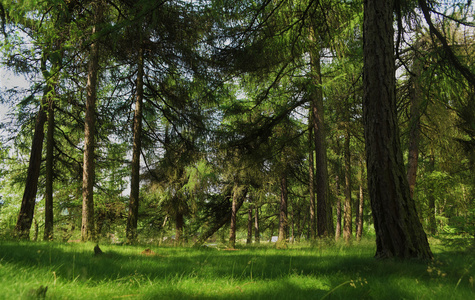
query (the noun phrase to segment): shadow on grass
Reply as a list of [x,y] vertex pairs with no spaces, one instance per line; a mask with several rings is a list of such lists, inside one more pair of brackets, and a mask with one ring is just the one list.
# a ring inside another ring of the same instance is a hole
[[[143,249],[138,247],[101,245],[105,254],[94,257],[93,244],[70,244],[15,242],[0,242],[0,263],[13,265],[15,269],[31,269],[55,272],[55,276],[69,282],[84,282],[91,285],[100,282],[110,282],[114,284],[130,284],[133,288],[149,286],[141,289],[141,298],[152,299],[178,299],[195,298],[218,299],[261,299],[265,298],[318,299],[325,297],[329,299],[347,299],[351,298],[366,299],[408,299],[417,298],[421,295],[429,299],[440,298],[442,292],[450,298],[452,289],[465,295],[473,295],[474,257],[468,253],[440,253],[433,262],[385,260],[377,260],[371,257],[370,252],[354,253],[343,253],[336,248],[323,250],[315,248],[280,250],[260,248],[243,249],[236,251],[219,251],[215,249],[169,248],[153,248],[157,255],[146,256],[139,254]],[[448,287],[449,291],[442,291],[443,287]]]

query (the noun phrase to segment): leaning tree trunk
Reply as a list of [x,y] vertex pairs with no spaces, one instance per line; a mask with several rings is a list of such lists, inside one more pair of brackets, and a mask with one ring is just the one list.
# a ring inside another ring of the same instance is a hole
[[376,257],[385,258],[393,257],[431,259],[432,255],[426,235],[418,218],[414,202],[410,196],[409,187],[406,176],[398,132],[395,84],[395,73],[393,16],[394,0],[364,0],[364,77],[364,92],[363,115],[367,156],[368,185],[376,234]]
[[285,173],[282,173],[280,178],[281,192],[280,212],[279,215],[279,224],[278,239],[276,245],[277,248],[287,248],[287,238],[288,224],[287,203],[288,199],[287,192],[287,177]]
[[143,92],[144,62],[144,54],[143,47],[140,47],[138,57],[138,70],[136,82],[137,87],[136,96],[133,130],[134,139],[133,142],[133,148],[130,195],[126,234],[128,243],[135,243],[137,240],[137,225],[138,217],[140,181],[140,165],[141,143],[142,122]]
[[15,235],[21,239],[29,239],[29,235],[33,219],[38,182],[40,172],[41,160],[44,136],[44,127],[47,117],[45,109],[48,95],[51,89],[48,85],[44,91],[42,99],[36,121],[35,126],[30,154],[29,164],[27,174],[26,183],[23,196],[19,214],[15,228]]
[[317,45],[318,43],[315,37],[315,33],[312,32],[310,39],[313,43],[314,49],[310,54],[312,71],[311,75],[314,83],[313,92],[311,96],[311,108],[313,113],[314,131],[314,138],[316,157],[315,161],[316,165],[316,187],[317,199],[316,203],[317,209],[317,233],[318,237],[328,237],[333,235],[333,224],[331,208],[331,204],[328,191],[328,172],[327,167],[326,140],[324,124],[324,112],[321,69],[320,62],[320,49]]
[[[90,52],[86,91],[87,95],[86,98],[84,150],[83,171],[83,175],[82,198],[83,198],[82,213],[81,241],[89,241],[94,239],[94,206],[93,189],[95,173],[95,162],[94,158],[95,146],[95,129],[96,97],[97,79],[99,64],[99,43],[96,39],[90,46]],[[94,19],[94,26],[92,32],[93,35],[98,32],[98,26],[102,20],[102,3],[99,1],[93,3],[95,12]]]

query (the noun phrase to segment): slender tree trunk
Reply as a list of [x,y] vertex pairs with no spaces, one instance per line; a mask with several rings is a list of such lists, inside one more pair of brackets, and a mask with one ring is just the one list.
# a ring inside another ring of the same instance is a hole
[[45,195],[45,219],[44,240],[53,240],[53,170],[54,152],[54,129],[55,125],[54,114],[54,102],[51,97],[48,104],[47,126],[46,165],[46,188]]
[[[434,236],[437,232],[436,219],[436,215],[435,198],[433,190],[429,192],[428,200],[429,216],[428,214],[429,232]],[[429,159],[429,172],[432,173],[435,169],[435,158],[433,153],[431,149],[431,155]]]
[[246,244],[251,244],[252,242],[252,237],[253,219],[253,212],[251,204],[248,209],[248,228]]
[[144,56],[143,47],[140,47],[138,57],[138,70],[136,82],[136,97],[134,118],[133,127],[133,136],[134,134],[133,148],[131,182],[130,198],[126,232],[127,236],[127,243],[135,243],[137,240],[137,226],[139,202],[140,180],[140,165],[141,143],[143,99],[143,88],[144,66]]
[[315,49],[310,53],[312,74],[314,84],[313,91],[311,98],[311,108],[313,113],[316,160],[316,168],[317,218],[317,233],[318,237],[328,237],[333,235],[333,224],[331,208],[331,204],[328,192],[328,173],[327,166],[326,143],[323,99],[322,82],[320,62],[320,49],[317,45],[314,32],[310,37],[314,44]]
[[259,209],[256,205],[255,209],[254,218],[254,227],[255,243],[258,244],[260,243],[260,239],[259,222]]
[[364,171],[364,165],[363,158],[360,158],[360,169],[359,196],[358,215],[357,224],[356,237],[358,241],[361,240],[363,229],[363,221],[364,201],[363,187],[364,181],[364,175],[363,177]]
[[230,226],[229,244],[229,248],[234,249],[235,247],[236,241],[237,219],[236,221],[237,212],[240,207],[239,203],[239,199],[241,192],[241,187],[236,183],[234,186],[232,201],[231,221]]
[[309,214],[310,222],[309,227],[310,235],[310,240],[315,240],[316,236],[316,229],[315,200],[315,180],[314,176],[315,172],[314,163],[314,148],[313,129],[314,125],[313,118],[313,112],[310,108],[309,119],[309,175],[309,179],[310,209]]
[[[95,172],[95,161],[94,157],[95,149],[95,142],[96,98],[97,78],[99,66],[99,45],[98,41],[94,41],[90,47],[90,52],[86,91],[86,99],[84,151],[82,199],[83,197],[82,214],[81,241],[89,241],[95,239],[94,222],[94,202],[93,191]],[[94,26],[92,32],[93,35],[98,32],[98,27],[102,20],[102,5],[101,1],[93,2],[95,12],[94,15]]]
[[279,217],[279,223],[278,240],[276,246],[278,248],[287,248],[287,237],[288,225],[287,204],[288,206],[287,199],[287,177],[285,173],[282,173],[280,178],[281,192],[280,212]]
[[431,259],[432,255],[426,235],[418,218],[414,202],[410,196],[409,187],[405,171],[398,131],[396,102],[393,15],[394,0],[364,0],[364,93],[363,114],[367,159],[368,184],[376,234],[376,257],[384,258],[393,257]]
[[25,187],[19,214],[15,228],[15,235],[19,238],[28,240],[33,219],[38,182],[40,172],[41,160],[44,136],[44,127],[47,117],[45,109],[48,95],[51,90],[51,86],[47,85],[44,91],[41,103],[36,120],[32,143]]
[[[345,164],[344,168],[345,180],[345,192],[344,215],[344,225],[343,234],[345,242],[349,242],[351,238],[352,234],[352,218],[351,181],[351,168],[350,145],[350,137],[349,130],[347,127],[345,130],[344,155]],[[345,126],[348,127],[348,124]]]
[[342,215],[341,206],[340,187],[340,176],[337,175],[335,180],[336,182],[336,200],[337,198],[336,205],[336,216],[337,220],[336,221],[335,240],[337,241],[340,239],[341,235],[341,231]]

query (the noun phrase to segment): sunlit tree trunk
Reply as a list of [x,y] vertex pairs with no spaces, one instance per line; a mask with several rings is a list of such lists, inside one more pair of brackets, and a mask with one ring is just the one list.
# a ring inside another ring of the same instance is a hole
[[418,218],[414,202],[411,198],[403,160],[398,131],[395,82],[394,33],[393,25],[394,0],[364,0],[364,74],[363,78],[364,86],[363,120],[364,124],[367,160],[368,184],[376,234],[376,257],[385,258],[393,257],[431,259],[432,255],[426,235]]
[[[89,241],[95,238],[94,225],[94,201],[93,192],[95,172],[95,161],[94,157],[95,149],[95,142],[96,100],[97,94],[96,90],[97,86],[97,78],[99,66],[99,43],[96,39],[91,45],[90,48],[88,70],[86,92],[86,108],[85,115],[84,148],[83,173],[82,200],[83,198],[82,213],[81,241]],[[94,26],[92,32],[93,35],[98,32],[98,27],[102,20],[102,5],[101,1],[93,2],[94,14]]]
[[137,227],[139,203],[140,179],[140,166],[141,144],[142,121],[143,91],[144,63],[144,52],[143,47],[140,47],[138,55],[138,69],[136,83],[136,94],[135,109],[133,127],[133,146],[131,181],[129,207],[126,232],[127,236],[127,243],[135,243],[137,239]]
[[251,204],[248,209],[248,224],[247,237],[246,244],[251,244],[252,242],[252,237],[253,219],[253,212]]
[[259,209],[256,205],[254,215],[254,227],[255,243],[258,244],[260,243],[260,239],[259,222]]

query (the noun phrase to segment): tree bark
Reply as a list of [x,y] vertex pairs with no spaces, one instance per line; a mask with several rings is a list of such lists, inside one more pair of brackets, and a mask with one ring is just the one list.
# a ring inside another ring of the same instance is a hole
[[[89,241],[95,239],[94,225],[94,202],[93,191],[95,172],[95,161],[94,157],[95,149],[95,142],[96,98],[97,79],[99,64],[99,44],[97,40],[92,43],[90,47],[88,71],[86,91],[87,94],[86,98],[84,151],[83,170],[83,175],[82,198],[83,198],[82,213],[81,241]],[[102,5],[101,1],[93,2],[94,8],[94,24],[92,32],[93,35],[98,32],[98,27],[102,20]]]
[[340,239],[341,235],[341,231],[342,215],[341,206],[340,187],[340,176],[337,175],[335,180],[336,182],[336,221],[335,238],[336,242]]
[[143,99],[143,88],[144,66],[144,52],[143,47],[140,47],[138,57],[138,70],[136,82],[136,97],[134,118],[133,127],[133,134],[134,138],[133,143],[133,150],[131,178],[131,185],[128,215],[126,233],[128,243],[135,243],[137,240],[137,226],[139,202],[140,180],[140,165],[141,143],[142,121]]
[[364,0],[364,93],[363,114],[367,159],[368,185],[376,234],[376,257],[383,258],[393,257],[431,259],[432,255],[426,235],[418,218],[414,202],[410,196],[409,187],[406,176],[398,132],[395,85],[395,71],[393,18],[394,0]]
[[314,82],[313,91],[311,94],[311,108],[313,113],[314,129],[314,138],[316,157],[315,161],[316,165],[316,187],[317,199],[316,203],[317,209],[317,233],[318,237],[328,237],[333,235],[333,224],[330,200],[328,194],[328,172],[327,167],[326,140],[324,124],[324,113],[321,68],[320,65],[320,48],[317,44],[314,32],[309,39],[314,42],[315,49],[310,54],[313,84]]
[[236,183],[234,187],[233,193],[232,204],[232,208],[230,218],[230,226],[229,245],[228,245],[230,249],[234,249],[235,248],[236,240],[236,234],[237,226],[236,228],[237,221],[236,219],[237,213],[243,202],[244,202],[245,196],[247,193],[247,188],[242,189],[244,188],[241,187]]
[[254,227],[255,243],[258,244],[260,243],[260,239],[259,222],[259,209],[256,205],[255,209],[254,218]]
[[182,212],[178,211],[177,211],[175,215],[175,244],[176,246],[184,244],[183,243],[183,239],[184,221],[184,217]]
[[314,241],[316,237],[316,231],[315,200],[315,183],[314,152],[314,147],[313,130],[314,124],[312,107],[309,114],[309,154],[309,179],[310,209],[309,214],[310,222],[309,227],[310,237],[310,241]]
[[[428,203],[429,213],[428,217],[429,229],[430,234],[434,235],[437,233],[436,216],[435,198],[433,189],[429,192],[428,199]],[[435,159],[432,149],[431,151],[431,155],[429,159],[429,172],[432,173],[435,169]]]
[[47,125],[46,165],[46,169],[45,206],[45,217],[44,240],[53,240],[53,179],[54,145],[54,129],[55,125],[54,112],[54,102],[51,97],[48,104]]
[[48,85],[45,88],[36,121],[35,126],[32,143],[25,187],[19,214],[15,228],[15,235],[19,238],[28,240],[33,219],[38,182],[40,172],[44,135],[44,125],[47,119],[46,111],[45,109],[48,96],[52,88]]
[[279,219],[279,224],[278,239],[276,245],[277,248],[286,248],[287,246],[288,219],[287,210],[287,204],[288,206],[287,199],[287,177],[285,173],[282,173],[280,178],[281,194],[280,208]]
[[251,244],[252,242],[252,237],[253,219],[253,212],[251,204],[248,209],[248,224],[247,237],[246,244]]

